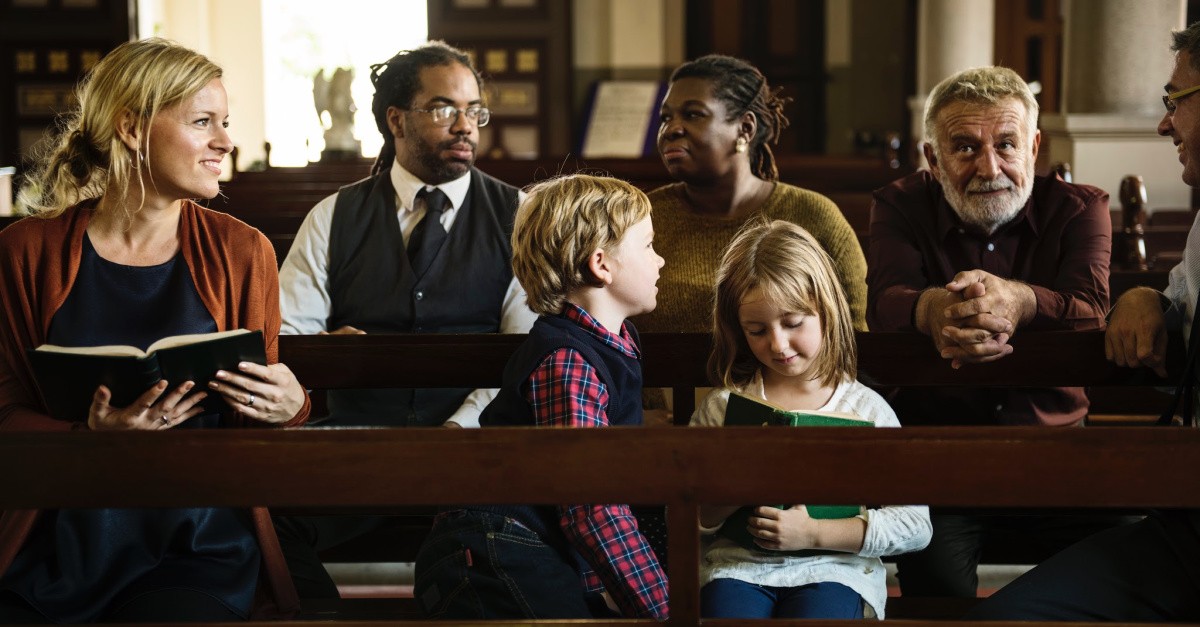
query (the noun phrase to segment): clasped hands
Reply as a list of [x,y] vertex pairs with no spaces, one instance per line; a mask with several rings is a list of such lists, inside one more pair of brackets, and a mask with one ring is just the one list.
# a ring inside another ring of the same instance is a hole
[[1031,320],[1036,309],[1036,297],[1029,286],[1020,282],[1001,278],[981,270],[959,272],[944,288],[931,288],[924,291],[918,301],[916,322],[918,329],[930,335],[940,355],[951,361],[951,366],[956,369],[967,363],[984,363],[997,360],[1011,353],[1013,348],[1008,341],[1017,328]]

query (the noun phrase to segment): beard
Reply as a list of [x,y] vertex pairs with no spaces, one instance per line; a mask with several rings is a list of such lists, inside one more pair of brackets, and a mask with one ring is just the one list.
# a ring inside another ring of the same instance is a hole
[[[467,172],[475,160],[477,143],[465,137],[458,137],[434,144],[428,143],[414,133],[408,136],[408,150],[432,179],[424,181],[428,184],[441,184],[459,178]],[[470,146],[471,158],[465,161],[456,159],[442,159],[440,152],[462,145]]]
[[[1023,185],[1019,186],[1010,178],[1002,172],[996,178],[988,180],[973,177],[968,183],[964,191],[956,187],[945,170],[940,169],[937,177],[943,188],[949,205],[963,222],[979,229],[989,235],[1014,219],[1020,212],[1031,196],[1034,178],[1034,162],[1030,159]],[[976,194],[982,192],[998,191],[1006,190],[999,195],[983,197]]]

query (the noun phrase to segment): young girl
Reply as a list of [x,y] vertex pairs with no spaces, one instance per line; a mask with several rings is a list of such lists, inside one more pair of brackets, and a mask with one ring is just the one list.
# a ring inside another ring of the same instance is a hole
[[[856,347],[849,307],[828,255],[807,231],[787,221],[751,222],[739,232],[726,251],[717,274],[713,352],[709,363],[723,387],[711,392],[690,420],[696,426],[722,426],[730,392],[735,391],[792,410],[844,411],[871,420],[879,427],[899,427],[898,419],[882,397],[856,381]],[[870,509],[853,518],[822,520],[812,519],[801,503],[786,509],[754,507],[748,529],[758,548],[751,550],[718,535],[708,545],[702,566],[702,612],[705,617],[750,618],[883,618],[886,595],[885,571],[879,557],[918,550],[930,542],[931,526],[926,506],[892,506]],[[737,507],[702,507],[701,533],[713,536]],[[783,552],[816,549],[822,554],[798,556]]]

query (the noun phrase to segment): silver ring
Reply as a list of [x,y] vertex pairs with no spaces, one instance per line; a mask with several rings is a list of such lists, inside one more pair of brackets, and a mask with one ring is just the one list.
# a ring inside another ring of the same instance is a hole
[[256,399],[255,394],[251,393],[250,392],[248,400],[244,403],[248,407],[253,407],[254,404]]
[[170,419],[166,414],[162,414],[161,419],[164,423],[170,423]]

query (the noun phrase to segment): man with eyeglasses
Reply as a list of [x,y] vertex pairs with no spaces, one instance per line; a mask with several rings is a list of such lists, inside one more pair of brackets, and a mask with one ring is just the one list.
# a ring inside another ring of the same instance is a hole
[[[984,67],[964,71],[945,79],[932,90],[925,107],[925,153],[931,169],[910,175],[874,192],[868,251],[868,325],[871,331],[922,333],[930,337],[932,347],[955,368],[1002,359],[1013,351],[1007,338],[1023,329],[1080,330],[1101,328],[1107,306],[1111,232],[1107,194],[1095,187],[1068,184],[1054,177],[1035,176],[1034,167],[1039,148],[1038,103],[1025,81],[1010,68]],[[926,550],[896,557],[901,595],[974,598],[977,593],[977,566],[986,543],[1010,538],[1043,558],[1095,532],[1128,520],[1112,516],[1048,516],[1037,512],[932,509],[933,538]],[[1081,424],[1089,406],[1083,388],[1041,388],[1031,389],[954,387],[898,390],[888,398],[904,425],[1023,425],[1053,427]]]
[[[970,618],[984,620],[1030,620],[1152,622],[1200,620],[1200,511],[1157,511],[1137,523],[1103,532],[1074,545],[1020,577],[972,610]],[[1183,332],[1187,343],[1195,342],[1198,296],[1200,292],[1200,229],[1193,223],[1181,262],[1171,270],[1165,294],[1143,286],[1124,293],[1113,309],[1106,335],[1106,356],[1117,365],[1152,368],[1165,377],[1164,359],[1167,329]],[[1193,187],[1200,186],[1200,98],[1191,97],[1200,91],[1200,21],[1173,35],[1174,68],[1162,99],[1167,110],[1156,130],[1175,144],[1183,167],[1182,181]],[[1194,394],[1195,370],[1186,370],[1182,396]],[[1172,481],[1169,476],[1147,480]]]
[[[432,42],[371,67],[376,91],[371,108],[385,143],[369,177],[346,187],[318,204],[305,220],[280,271],[283,333],[439,333],[526,332],[535,318],[524,303],[524,293],[512,275],[510,233],[520,191],[473,168],[481,128],[491,116],[482,99],[480,79],[466,54],[441,42]],[[322,424],[341,426],[477,426],[479,414],[495,393],[491,390],[332,390],[328,395],[330,419]]]
[[[511,233],[520,191],[474,168],[480,129],[491,117],[481,95],[481,80],[466,54],[442,42],[431,42],[372,66],[372,112],[385,143],[370,176],[321,201],[306,217],[280,270],[282,333],[525,333],[535,319],[511,270]],[[393,427],[438,425],[477,427],[480,414],[497,390],[443,389],[331,390],[327,397],[330,415],[323,425]],[[382,518],[340,517],[336,519],[291,518],[276,521],[284,551],[302,597],[337,597],[337,591],[315,553],[379,526]]]

